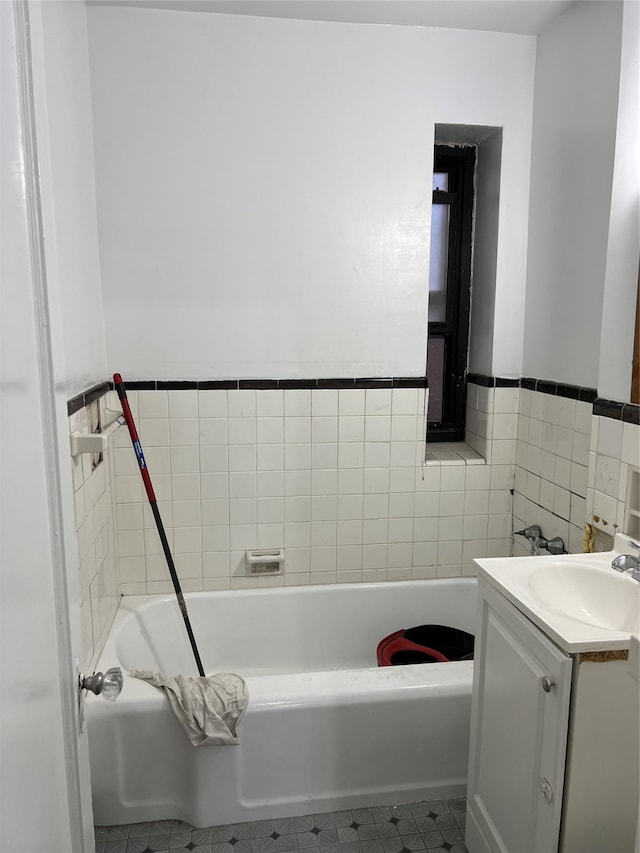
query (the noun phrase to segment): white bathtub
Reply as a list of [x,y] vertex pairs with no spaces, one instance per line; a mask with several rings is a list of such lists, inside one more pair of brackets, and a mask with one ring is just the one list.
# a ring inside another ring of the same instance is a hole
[[[360,584],[189,594],[186,600],[206,672],[234,671],[247,680],[250,705],[238,729],[240,746],[192,747],[161,691],[126,674],[123,692],[115,704],[91,695],[87,703],[95,823],[102,825],[177,818],[198,826],[309,814],[323,811],[464,795],[466,782],[472,673],[472,661],[376,668],[377,641],[396,629],[431,623],[475,631],[476,584],[474,579],[441,579],[380,584]],[[197,674],[177,603],[171,596],[124,597],[97,668],[153,669],[175,674]]]

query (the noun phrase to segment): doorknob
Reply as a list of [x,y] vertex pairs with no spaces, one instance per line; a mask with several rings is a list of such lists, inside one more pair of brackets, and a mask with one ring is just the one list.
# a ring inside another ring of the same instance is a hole
[[79,672],[79,668],[76,661],[76,672],[78,680],[78,722],[80,733],[85,732],[84,690],[90,691],[97,695],[101,695],[109,701],[115,701],[122,689],[123,683],[123,677],[121,667],[110,668],[104,674],[100,672],[85,676]]
[[89,676],[79,675],[79,686],[80,690],[88,690],[97,695],[102,695],[106,700],[114,701],[119,695],[122,689],[123,683],[123,677],[121,667],[114,667],[107,670],[106,673],[99,672]]

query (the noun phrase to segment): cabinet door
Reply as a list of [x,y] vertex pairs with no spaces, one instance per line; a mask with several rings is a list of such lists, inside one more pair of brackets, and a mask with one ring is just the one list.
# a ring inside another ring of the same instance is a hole
[[563,653],[509,602],[485,582],[480,581],[480,619],[474,677],[468,793],[469,808],[467,838],[468,853],[554,853],[558,848],[571,681],[571,658]]

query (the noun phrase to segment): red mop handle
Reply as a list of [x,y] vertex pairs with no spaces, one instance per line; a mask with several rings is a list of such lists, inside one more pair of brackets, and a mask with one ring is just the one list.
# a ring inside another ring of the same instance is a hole
[[121,374],[117,373],[113,375],[114,386],[120,400],[124,416],[129,432],[138,463],[141,475],[146,491],[149,502],[156,503],[156,498],[144,455],[128,400],[124,383]]
[[186,605],[160,513],[134,420],[127,398],[125,386],[120,373],[113,374],[114,387],[118,394],[122,407],[123,413],[129,432],[148,498],[151,510],[153,514],[170,575],[174,588],[178,605],[182,615],[197,667],[200,676],[204,678],[205,674],[189,618]]

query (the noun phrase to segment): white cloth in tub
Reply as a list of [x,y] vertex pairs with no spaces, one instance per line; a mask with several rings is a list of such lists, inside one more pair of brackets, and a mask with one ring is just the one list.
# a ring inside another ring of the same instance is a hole
[[248,702],[248,692],[245,682],[240,676],[229,673],[221,673],[204,677],[171,676],[163,673],[148,671],[131,671],[130,674],[153,685],[162,689],[168,697],[172,710],[194,746],[234,745],[239,743],[236,733],[236,728],[246,709]]

